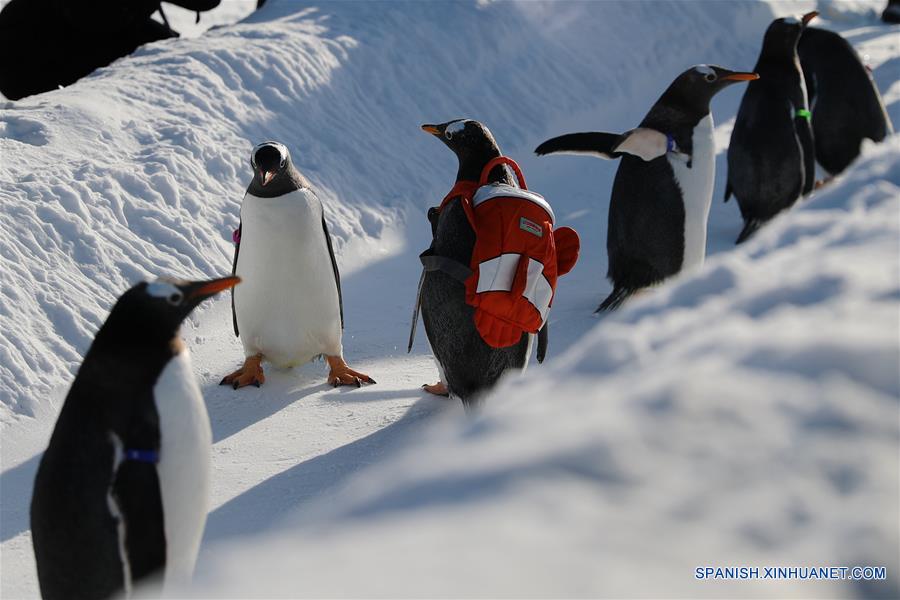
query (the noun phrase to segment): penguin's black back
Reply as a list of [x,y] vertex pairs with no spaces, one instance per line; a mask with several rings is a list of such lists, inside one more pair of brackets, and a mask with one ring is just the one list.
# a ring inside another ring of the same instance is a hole
[[822,29],[807,27],[801,37],[798,50],[812,109],[812,120],[817,162],[831,174],[841,173],[858,156],[862,140],[867,138],[877,142],[883,140],[890,131],[889,119],[876,85],[853,47],[839,34]]
[[665,156],[646,162],[634,156],[627,155],[622,157],[614,182],[609,209],[607,247],[609,260],[608,275],[615,287],[631,291],[652,285],[680,271],[683,259],[685,209],[672,167]]
[[[679,272],[683,263],[685,243],[684,237],[685,209],[681,190],[677,182],[674,171],[666,155],[647,161],[631,155],[623,155],[614,180],[609,207],[607,243],[608,259],[608,276],[614,285],[613,295],[626,294],[657,283]],[[673,99],[664,95],[651,109],[639,125],[671,135],[679,149],[688,154],[693,151],[693,130],[706,114],[701,114],[696,108],[671,104]]]
[[160,573],[166,561],[163,507],[155,463],[124,461],[114,473],[116,447],[111,434],[116,435],[124,449],[160,450],[159,421],[152,389],[164,367],[174,354],[169,348],[107,346],[100,339],[104,337],[102,328],[78,373],[66,400],[37,473],[31,507],[31,527],[41,593],[44,598],[105,598],[123,590],[125,585],[117,522],[111,513],[109,496],[113,497],[126,526],[126,549],[132,582]]
[[[422,315],[426,333],[436,357],[442,365],[448,386],[453,394],[459,396],[467,408],[477,405],[480,394],[492,387],[507,369],[520,369],[524,367],[527,356],[529,337],[527,333],[513,346],[497,349],[484,342],[476,328],[474,318],[474,308],[465,302],[465,285],[441,271],[429,271],[426,275],[422,290]],[[436,255],[451,258],[467,266],[470,264],[475,241],[475,236],[459,200],[454,200],[447,204],[439,216],[433,246]]]
[[754,221],[767,221],[782,210],[791,206],[801,195],[805,178],[802,149],[794,127],[795,114],[787,87],[800,85],[800,74],[774,70],[761,71],[761,79],[749,83],[738,111],[727,155],[729,185],[737,199],[745,222]]

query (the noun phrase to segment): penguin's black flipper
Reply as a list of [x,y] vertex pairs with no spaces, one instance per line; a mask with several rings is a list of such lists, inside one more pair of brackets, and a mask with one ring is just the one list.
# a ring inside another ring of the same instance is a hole
[[737,245],[742,243],[752,236],[761,226],[763,222],[757,219],[751,219],[746,222],[735,243]]
[[622,154],[616,153],[612,150],[622,141],[620,134],[597,132],[584,132],[568,134],[552,138],[542,143],[535,149],[535,153],[540,156],[555,153],[582,154],[593,155],[608,159],[618,158]]
[[[233,263],[232,275],[236,275],[236,268],[238,260],[240,245],[240,240],[242,228],[242,223],[239,223],[239,226],[235,235],[236,239]],[[233,328],[235,335],[239,337],[239,330],[237,322],[234,298],[234,290],[232,287],[231,292],[231,303],[233,322]]]
[[331,237],[323,213],[322,225],[333,269],[338,294],[341,323],[342,329],[344,328],[344,314],[343,309],[342,294],[339,271],[333,249]]
[[166,563],[166,542],[164,528],[164,516],[156,464],[126,460],[118,468],[112,488],[112,495],[126,525],[125,545],[132,581],[138,581],[155,574],[161,575]]
[[636,291],[621,287],[614,287],[613,291],[610,294],[598,307],[595,311],[595,315],[597,313],[615,310],[629,297]]
[[733,191],[730,182],[726,182],[726,186],[725,191],[723,202],[726,203],[728,202],[730,197],[731,197]]
[[537,337],[538,344],[537,347],[537,354],[536,356],[538,363],[543,363],[548,347],[548,330],[549,322],[548,320],[538,332]]

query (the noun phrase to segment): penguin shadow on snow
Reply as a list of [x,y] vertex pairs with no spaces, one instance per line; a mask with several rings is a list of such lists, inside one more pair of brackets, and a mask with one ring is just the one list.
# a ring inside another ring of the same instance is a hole
[[316,393],[332,389],[324,380],[325,369],[319,360],[305,365],[289,369],[278,369],[271,367],[267,370],[265,384],[259,388],[252,387],[234,390],[229,386],[220,386],[216,380],[211,380],[201,387],[210,417],[213,434],[213,443],[217,443],[279,412],[290,405]]
[[455,408],[442,399],[427,397],[416,401],[401,418],[389,425],[365,437],[308,460],[269,478],[212,511],[208,517],[202,548],[206,548],[210,542],[218,542],[231,537],[252,534],[268,528],[307,504],[336,493],[349,477],[372,464],[384,462],[386,458],[398,449],[428,421]]
[[30,522],[29,509],[32,492],[32,487],[42,454],[42,451],[21,464],[0,473],[0,518],[0,542],[5,542],[30,529]]
[[363,389],[347,386],[335,388],[322,381],[325,370],[320,360],[292,369],[269,369],[266,382],[261,388],[247,388],[237,391],[211,381],[202,387],[211,422],[214,444],[224,440],[252,425],[276,414],[296,402],[302,402],[309,398],[315,398],[319,401],[341,403],[358,403],[384,401],[417,394],[413,389]]

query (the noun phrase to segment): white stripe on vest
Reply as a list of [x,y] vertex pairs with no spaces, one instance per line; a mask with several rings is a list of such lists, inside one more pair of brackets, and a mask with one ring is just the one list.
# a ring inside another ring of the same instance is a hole
[[[522,257],[522,254],[508,253],[483,262],[479,264],[479,278],[476,293],[491,291],[511,291],[518,264]],[[543,273],[544,266],[542,262],[529,258],[526,281],[523,296],[539,311],[542,321],[546,320],[553,293],[552,288]]]
[[488,291],[510,291],[516,271],[521,255],[514,253],[504,254],[479,264],[479,278],[476,293],[480,293]]
[[477,190],[473,198],[472,203],[473,208],[486,201],[495,198],[499,198],[509,197],[527,200],[536,204],[545,210],[550,217],[551,225],[555,223],[555,217],[552,209],[549,204],[541,195],[534,192],[505,184],[497,183],[482,186]]
[[529,300],[539,312],[541,316],[542,322],[546,320],[553,293],[552,288],[543,274],[544,265],[542,262],[529,258],[526,283],[523,296]]

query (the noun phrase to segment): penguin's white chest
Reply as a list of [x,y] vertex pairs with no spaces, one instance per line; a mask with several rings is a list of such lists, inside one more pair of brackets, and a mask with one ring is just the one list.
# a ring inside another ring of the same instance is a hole
[[685,215],[684,230],[684,252],[682,270],[689,270],[701,266],[705,257],[708,218],[711,204],[715,174],[715,148],[713,134],[714,125],[711,113],[700,120],[694,129],[692,139],[692,153],[691,166],[688,167],[687,160],[681,155],[669,153],[668,158],[682,195]]
[[242,228],[241,243],[236,272],[243,282],[235,288],[235,308],[240,334],[247,356],[259,353],[278,366],[287,367],[305,363],[320,354],[341,355],[341,324],[338,291],[322,221],[323,217],[321,203],[310,190],[301,189],[276,198],[258,198],[248,194],[244,199],[241,210]]
[[181,582],[189,579],[193,571],[207,517],[211,462],[211,430],[207,411],[191,365],[188,350],[183,350],[171,359],[160,375],[154,388],[154,399],[159,418],[160,448],[157,470],[163,507],[166,554],[165,582]]

